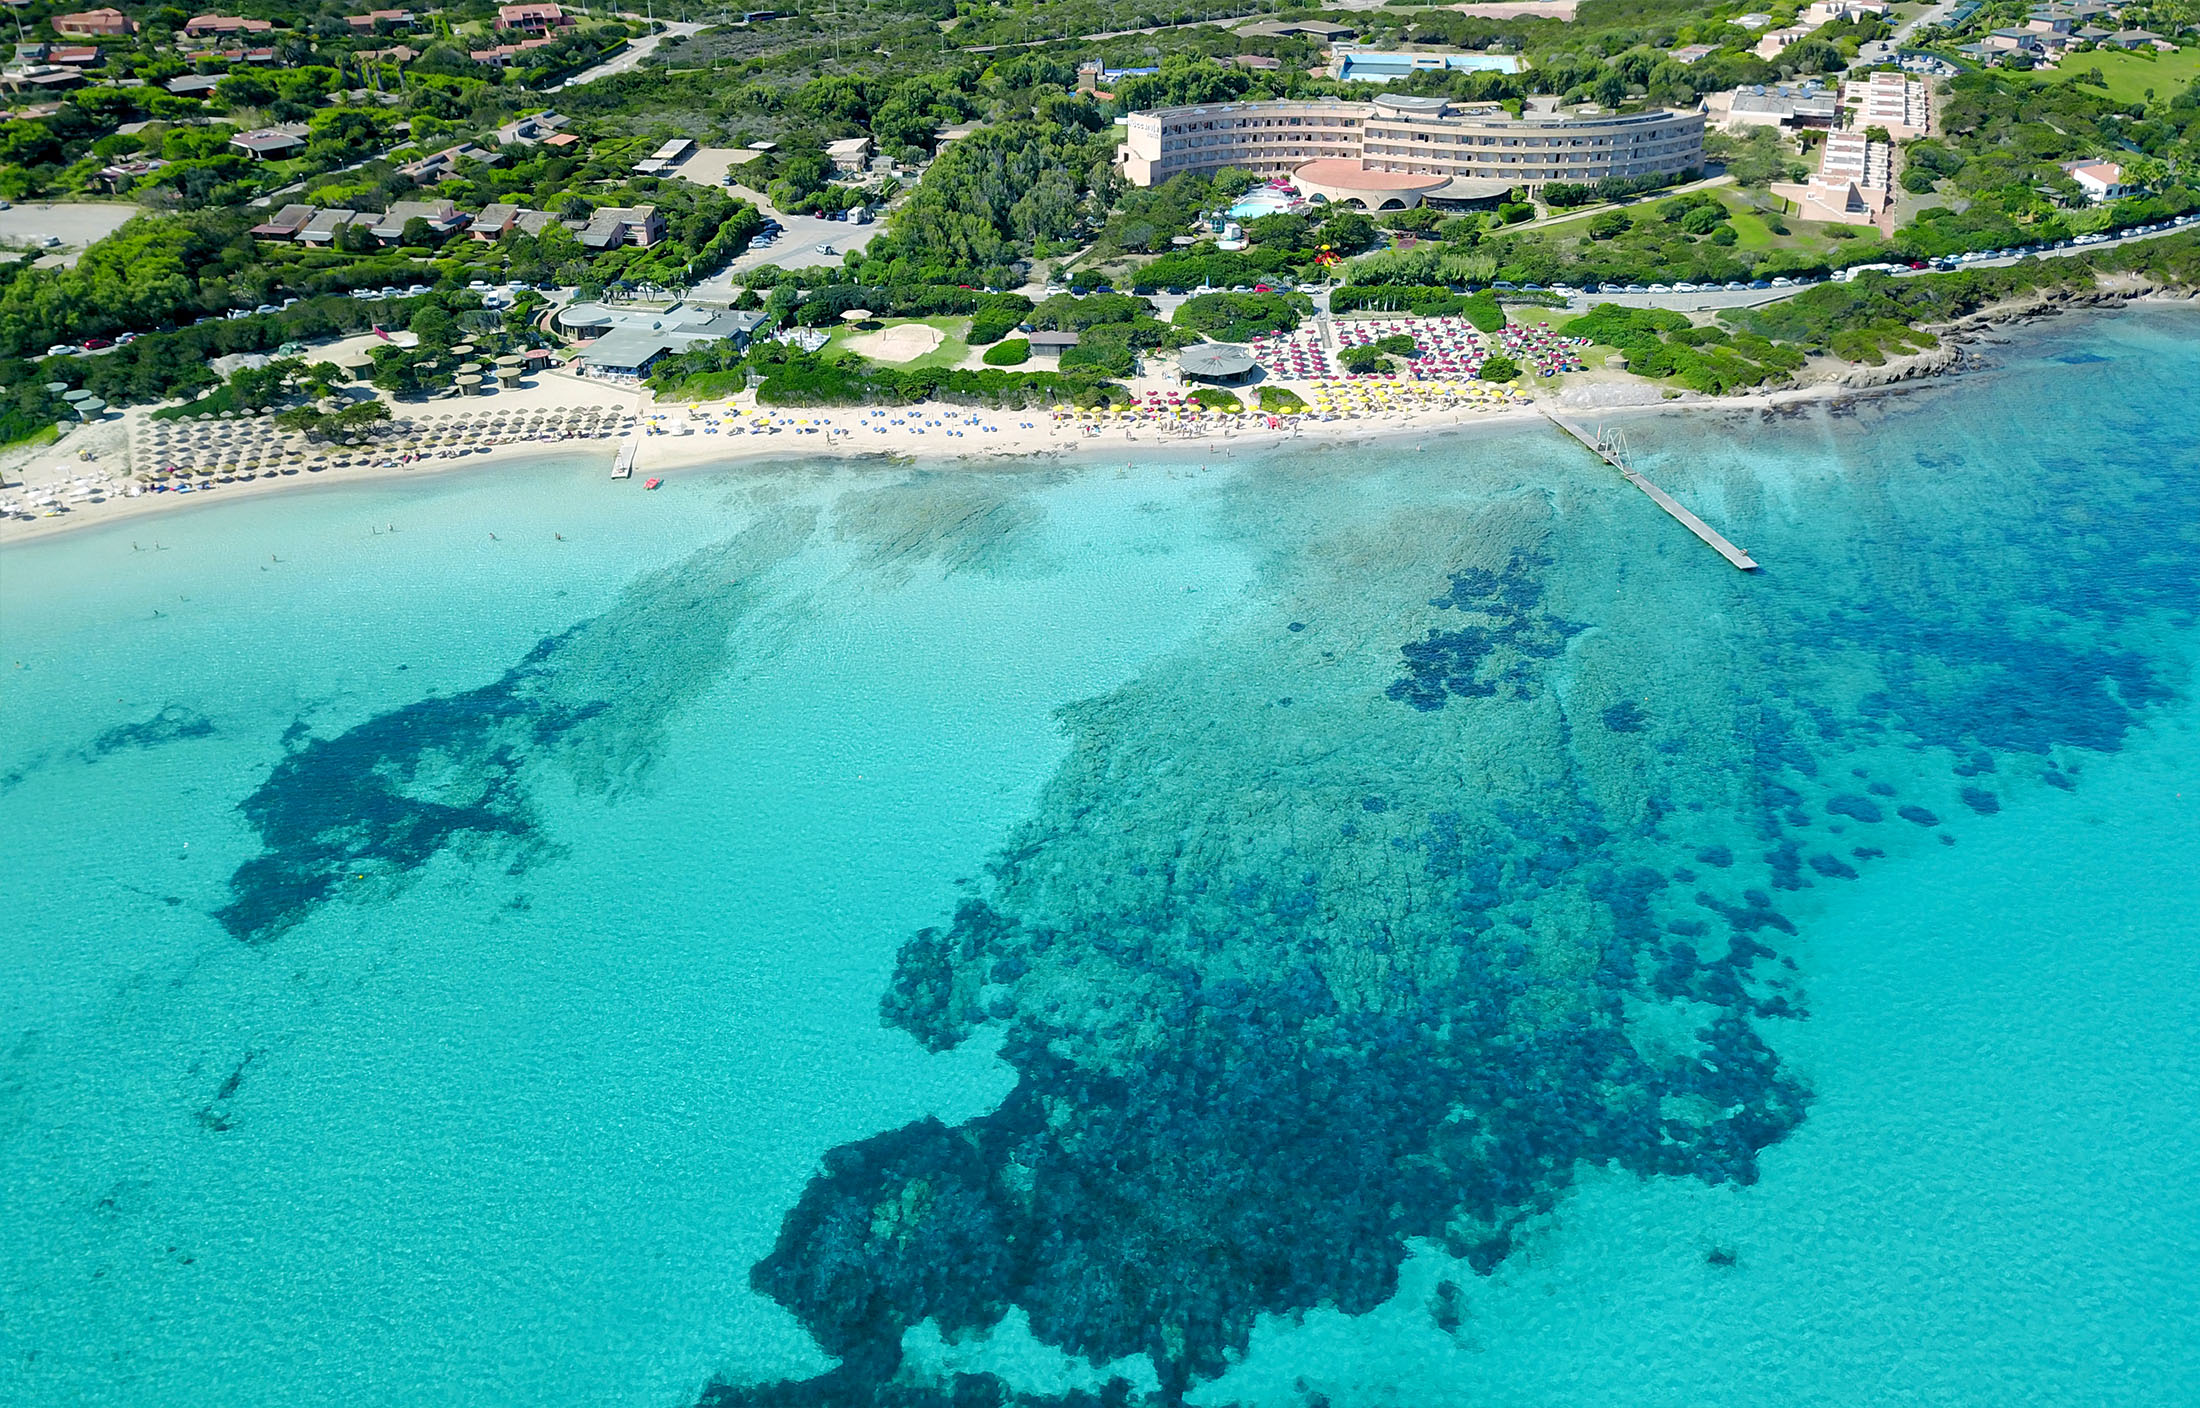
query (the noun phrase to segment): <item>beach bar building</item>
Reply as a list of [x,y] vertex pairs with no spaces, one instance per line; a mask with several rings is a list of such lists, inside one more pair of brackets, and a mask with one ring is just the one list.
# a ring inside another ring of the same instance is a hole
[[1179,355],[1179,369],[1183,380],[1225,385],[1238,385],[1252,379],[1257,369],[1256,359],[1248,349],[1240,345],[1208,342],[1186,348]]

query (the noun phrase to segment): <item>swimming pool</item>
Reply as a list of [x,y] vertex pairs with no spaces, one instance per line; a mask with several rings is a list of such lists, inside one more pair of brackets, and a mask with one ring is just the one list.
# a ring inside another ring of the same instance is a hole
[[1241,221],[1255,219],[1288,211],[1295,198],[1274,192],[1256,192],[1247,195],[1229,207],[1227,213],[1230,218]]

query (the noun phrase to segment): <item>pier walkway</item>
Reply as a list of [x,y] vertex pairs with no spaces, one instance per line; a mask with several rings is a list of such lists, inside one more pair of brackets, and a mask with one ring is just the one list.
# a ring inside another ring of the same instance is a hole
[[1547,407],[1539,407],[1548,420],[1610,464],[1662,509],[1737,568],[1744,571],[1755,570],[1759,565],[1749,556],[1650,481],[1628,465],[1620,451],[1599,437],[1594,437]]

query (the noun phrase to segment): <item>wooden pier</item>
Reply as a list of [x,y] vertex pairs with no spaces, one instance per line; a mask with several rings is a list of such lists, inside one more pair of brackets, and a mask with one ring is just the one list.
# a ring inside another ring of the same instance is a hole
[[1622,449],[1600,437],[1594,437],[1546,407],[1539,407],[1550,421],[1619,471],[1624,478],[1739,570],[1756,570],[1758,563],[1626,463]]

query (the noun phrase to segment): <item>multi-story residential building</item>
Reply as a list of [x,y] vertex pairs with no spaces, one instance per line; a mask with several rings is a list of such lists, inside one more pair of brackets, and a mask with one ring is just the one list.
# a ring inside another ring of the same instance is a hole
[[498,7],[496,26],[499,30],[520,30],[536,34],[544,34],[573,26],[575,21],[555,3],[525,3]]
[[272,29],[272,21],[234,16],[209,15],[194,16],[187,20],[183,32],[188,39],[219,38],[268,32]]
[[1843,105],[1857,109],[1851,125],[1858,128],[1884,128],[1897,142],[1928,134],[1931,127],[1929,84],[1903,74],[1881,71],[1864,80],[1850,80],[1843,85]]
[[1850,130],[1830,132],[1822,150],[1819,169],[1808,183],[1772,183],[1769,189],[1775,195],[1795,202],[1801,219],[1855,225],[1873,225],[1891,235],[1894,202],[1893,153],[1888,143],[1870,140],[1863,131]]
[[1376,176],[1425,178],[1418,181],[1372,180],[1363,205],[1416,205],[1420,195],[1450,182],[1537,188],[1551,182],[1585,183],[1609,177],[1678,173],[1702,165],[1704,117],[1700,111],[1607,112],[1590,105],[1564,110],[1553,99],[1532,99],[1518,118],[1496,104],[1463,104],[1436,97],[1388,96],[1369,101],[1287,100],[1189,106],[1128,114],[1121,165],[1134,185],[1151,186],[1182,173],[1233,167],[1265,175],[1291,175],[1319,160],[1320,185],[1347,190],[1353,170]]
[[393,9],[376,9],[364,14],[347,17],[347,23],[352,29],[365,33],[381,33],[393,30],[410,30],[417,26],[417,18],[413,11]]
[[2137,188],[2126,183],[2122,167],[2114,162],[2099,161],[2093,162],[2066,164],[2066,171],[2079,186],[2091,203],[2098,204],[2106,203],[2134,193]]
[[1769,62],[1774,60],[1787,49],[1807,38],[1814,32],[1814,26],[1795,26],[1768,31],[1762,35],[1753,50],[1756,56]]
[[1855,20],[1884,17],[1892,7],[1884,0],[1815,0],[1800,12],[1799,19],[1803,25],[1815,28],[1839,20]]
[[67,38],[95,38],[128,36],[134,32],[134,23],[119,10],[105,8],[85,12],[57,15],[50,21],[56,34]]
[[649,247],[664,238],[666,229],[663,218],[652,204],[632,207],[605,207],[597,209],[577,233],[583,247],[597,250],[629,245]]

